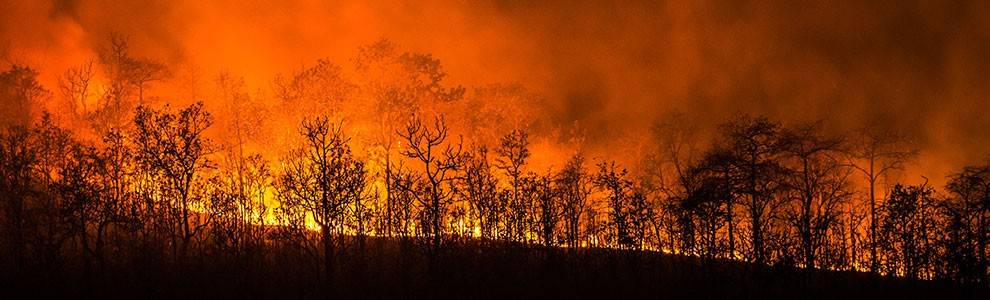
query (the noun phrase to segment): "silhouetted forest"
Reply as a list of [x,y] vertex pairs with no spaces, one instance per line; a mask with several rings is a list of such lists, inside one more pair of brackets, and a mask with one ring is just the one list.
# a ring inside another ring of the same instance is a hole
[[[580,150],[566,154],[558,168],[532,168],[531,130],[546,131],[531,115],[488,111],[506,102],[485,104],[466,95],[521,96],[520,90],[504,86],[475,89],[445,85],[439,61],[427,54],[403,53],[385,40],[361,49],[354,76],[324,59],[296,73],[274,77],[269,97],[275,105],[262,105],[234,75],[216,76],[217,100],[172,102],[148,94],[148,88],[173,75],[165,64],[128,55],[126,38],[112,37],[96,60],[63,73],[55,90],[41,85],[33,68],[15,65],[0,73],[0,90],[4,127],[0,135],[0,282],[11,290],[127,297],[202,297],[208,295],[255,297],[312,297],[337,294],[391,297],[442,296],[474,298],[536,296],[550,297],[694,295],[731,298],[782,295],[935,295],[955,297],[986,295],[990,270],[990,165],[978,164],[958,170],[943,186],[900,184],[885,179],[919,154],[901,133],[877,127],[839,134],[824,130],[821,122],[785,124],[764,117],[741,114],[722,123],[707,146],[692,145],[695,124],[681,117],[654,127],[655,149],[636,167],[605,157],[588,158]],[[41,101],[59,101],[71,109],[59,115],[31,112]],[[449,112],[456,106],[473,114]]]

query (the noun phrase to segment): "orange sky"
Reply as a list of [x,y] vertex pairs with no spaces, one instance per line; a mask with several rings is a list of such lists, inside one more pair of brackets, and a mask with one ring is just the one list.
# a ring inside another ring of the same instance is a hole
[[936,1],[777,1],[680,1],[604,4],[599,1],[405,1],[191,1],[187,0],[117,1],[34,1],[0,0],[0,57],[3,63],[25,63],[41,71],[43,83],[53,90],[56,75],[92,57],[111,31],[130,36],[135,54],[167,63],[176,75],[154,92],[166,99],[207,94],[209,79],[222,70],[244,77],[249,90],[268,90],[275,74],[296,71],[322,58],[346,65],[360,47],[385,37],[408,51],[431,53],[442,61],[452,83],[468,86],[519,82],[545,99],[531,104],[549,122],[565,126],[577,122],[586,131],[586,147],[600,154],[641,150],[649,126],[672,111],[682,111],[708,130],[735,112],[763,114],[786,123],[822,119],[833,131],[846,132],[871,119],[908,133],[924,152],[905,181],[918,182],[917,174],[926,174],[937,181],[964,165],[982,161],[990,151],[989,77],[990,63],[990,5],[985,1],[960,1],[948,6]]

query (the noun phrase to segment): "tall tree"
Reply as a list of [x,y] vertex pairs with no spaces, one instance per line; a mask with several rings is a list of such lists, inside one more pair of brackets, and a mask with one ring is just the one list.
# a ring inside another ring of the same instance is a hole
[[745,209],[750,228],[750,259],[757,264],[765,264],[767,257],[766,234],[782,202],[778,196],[785,186],[784,177],[785,169],[780,162],[783,146],[780,140],[780,126],[764,117],[753,118],[746,116],[742,116],[720,126],[726,144],[725,149],[732,151],[732,156],[738,158],[735,167],[739,173],[739,193],[744,200],[741,204]]
[[283,206],[296,207],[291,211],[296,211],[312,217],[313,221],[319,226],[321,247],[323,251],[323,269],[327,283],[332,280],[335,255],[334,237],[342,234],[345,223],[345,213],[349,206],[364,197],[366,174],[364,163],[354,157],[341,127],[332,125],[326,116],[303,121],[301,132],[305,139],[304,146],[293,151],[284,167],[279,179],[280,192],[283,196]]
[[560,190],[554,186],[554,182],[552,177],[548,175],[539,175],[533,174],[526,177],[523,181],[523,196],[534,200],[535,204],[533,210],[536,220],[533,225],[532,231],[539,237],[539,241],[544,247],[548,249],[556,244],[557,230],[557,225],[560,221],[561,209],[561,204],[559,198]]
[[948,255],[946,263],[950,274],[954,274],[955,280],[966,282],[988,282],[988,254],[990,242],[990,183],[990,165],[965,167],[961,172],[950,175],[950,180],[946,188],[953,196],[944,204],[949,224],[947,227],[948,233],[947,241]]
[[133,107],[145,105],[145,89],[150,82],[161,80],[167,77],[167,71],[164,65],[148,58],[139,58],[132,56],[130,48],[129,37],[114,33],[109,36],[107,43],[98,50],[99,62],[107,82],[101,96],[102,100],[99,106],[94,112],[97,119],[95,124],[96,128],[102,132],[110,128],[120,128],[125,124],[127,113],[131,111]]
[[879,266],[877,251],[876,238],[878,222],[876,194],[876,183],[891,171],[902,169],[905,163],[918,154],[918,150],[910,148],[905,137],[893,131],[876,126],[865,126],[857,135],[853,141],[852,160],[851,165],[865,177],[869,186],[870,242],[870,271],[876,271]]
[[165,185],[161,193],[162,207],[168,211],[172,227],[178,231],[170,235],[172,239],[173,249],[182,259],[191,241],[211,222],[212,215],[203,216],[195,212],[193,207],[205,207],[200,181],[204,171],[213,167],[208,157],[212,152],[211,141],[204,137],[204,132],[212,123],[212,116],[204,108],[201,101],[174,113],[167,107],[159,111],[142,105],[137,108],[134,119],[135,128],[133,134],[136,146],[136,159],[141,167]]
[[842,139],[829,137],[822,134],[818,124],[802,124],[785,130],[782,134],[785,146],[784,152],[791,165],[789,184],[794,204],[788,219],[798,233],[801,245],[801,252],[805,267],[814,268],[817,262],[817,256],[829,238],[830,230],[841,221],[841,205],[846,202],[851,195],[848,188],[847,179],[850,172],[841,156]]
[[879,225],[878,248],[883,251],[884,272],[888,273],[915,279],[922,277],[928,278],[933,272],[933,260],[936,250],[934,240],[934,236],[940,226],[936,219],[934,189],[926,183],[918,186],[905,186],[897,183],[891,191],[887,199],[880,208],[882,218]]
[[6,252],[3,258],[10,259],[10,264],[15,272],[25,271],[30,220],[28,207],[31,197],[35,194],[32,171],[39,158],[34,148],[30,132],[25,126],[10,126],[3,131],[0,142],[0,203],[2,203],[3,219],[3,238]]
[[[732,186],[721,168],[725,166],[717,159],[718,152],[712,152],[705,156],[700,164],[690,169],[685,180],[686,196],[678,202],[676,206],[670,208],[675,209],[681,221],[681,240],[687,245],[693,246],[684,250],[691,250],[705,258],[711,259],[719,255],[723,246],[719,240],[718,234],[722,228],[728,226],[731,213]],[[732,230],[728,230],[727,254],[732,258],[734,246],[731,239]]]
[[[427,54],[401,52],[397,44],[384,39],[359,48],[357,56],[354,60],[356,71],[356,88],[361,104],[367,106],[357,109],[369,113],[368,118],[378,120],[377,132],[368,135],[377,135],[370,139],[371,143],[381,146],[372,150],[379,164],[384,166],[381,174],[376,174],[385,181],[385,216],[391,216],[395,211],[391,209],[397,207],[392,196],[403,191],[392,190],[393,155],[398,147],[397,137],[394,133],[417,113],[431,109],[435,104],[458,100],[463,97],[464,91],[463,87],[446,87],[443,81],[446,75],[438,60]],[[393,227],[385,226],[386,235],[390,235]]]
[[24,66],[16,65],[12,65],[10,69],[0,73],[0,107],[4,107],[0,112],[0,125],[6,126],[13,125],[28,126],[31,122],[31,117],[33,108],[41,104],[41,100],[49,96],[50,93],[37,81],[38,72],[31,68]]
[[[689,182],[700,181],[693,184],[700,194],[713,199],[704,200],[711,203],[697,203],[704,204],[698,208],[703,208],[704,215],[714,220],[719,218],[721,213],[727,233],[727,257],[736,258],[736,234],[735,229],[736,199],[740,189],[739,170],[737,166],[739,162],[735,154],[723,145],[717,145],[712,149],[708,151],[692,170],[694,180],[684,181]],[[725,204],[724,213],[710,207],[715,204]],[[718,226],[712,226],[711,229],[717,229]]]
[[497,216],[500,211],[499,206],[499,192],[498,183],[489,161],[487,148],[481,146],[463,153],[463,163],[457,191],[469,204],[472,219],[477,223],[480,237],[486,241],[495,238],[495,230],[499,224],[499,220]]
[[584,168],[584,157],[578,154],[571,157],[568,162],[558,175],[556,184],[561,193],[562,213],[564,220],[564,239],[568,247],[575,248],[580,246],[581,236],[580,228],[581,220],[587,206],[589,197],[593,192],[590,178]]
[[76,116],[86,118],[90,112],[89,102],[92,95],[95,84],[94,80],[96,75],[93,61],[89,61],[78,67],[68,69],[58,80],[59,84],[59,88],[64,99],[71,111]]
[[614,162],[608,163],[602,162],[598,164],[598,171],[594,178],[595,185],[605,192],[608,205],[611,228],[611,235],[613,239],[613,245],[622,248],[632,248],[636,245],[631,226],[631,196],[634,183],[626,178],[628,171],[625,169],[619,169]]
[[522,182],[526,161],[530,156],[528,134],[522,130],[514,130],[500,139],[500,144],[496,151],[498,155],[496,162],[496,166],[504,172],[509,179],[509,184],[511,188],[510,208],[507,228],[512,239],[520,241],[524,241],[526,238],[525,230],[528,226],[527,221],[529,217],[528,212],[530,198],[522,197],[521,194]]
[[433,259],[442,244],[443,236],[443,222],[448,207],[452,201],[453,190],[449,187],[455,179],[454,172],[461,164],[461,144],[448,141],[448,130],[443,116],[436,116],[432,129],[417,118],[407,124],[405,130],[398,133],[407,146],[402,150],[402,154],[421,163],[423,178],[426,184],[426,194],[421,196],[418,192],[412,194],[418,197],[418,201],[424,209],[423,213],[425,217],[424,227],[427,237],[431,239],[431,250]]
[[60,225],[64,226],[61,233],[50,231],[47,236],[52,251],[58,251],[66,239],[75,239],[82,253],[84,272],[89,274],[95,254],[91,247],[90,224],[96,224],[98,203],[103,183],[100,176],[101,159],[94,147],[84,145],[73,138],[70,131],[57,127],[46,113],[42,122],[35,129],[38,140],[38,149],[42,162],[38,166],[42,174],[46,174],[49,190],[55,197],[51,199],[55,202],[45,205],[50,216],[46,222],[51,229]]
[[342,68],[326,59],[321,59],[314,65],[288,76],[277,75],[274,80],[274,90],[275,96],[280,102],[282,110],[289,115],[291,120],[303,119],[326,116],[336,117],[343,112],[341,105],[355,89],[354,85],[344,77]]

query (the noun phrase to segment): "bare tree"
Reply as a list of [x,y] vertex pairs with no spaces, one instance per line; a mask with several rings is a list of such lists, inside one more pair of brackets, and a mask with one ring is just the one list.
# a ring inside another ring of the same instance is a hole
[[447,140],[448,129],[442,116],[437,116],[434,121],[432,130],[419,119],[408,122],[404,131],[398,133],[406,144],[402,154],[417,161],[422,164],[422,172],[426,185],[426,192],[424,196],[413,192],[423,209],[422,213],[425,218],[424,231],[432,241],[430,249],[434,256],[441,246],[443,237],[443,221],[447,208],[451,204],[453,192],[450,186],[455,178],[453,173],[461,164],[461,146],[459,142],[455,145]]
[[496,166],[504,172],[509,179],[509,183],[512,188],[509,209],[509,215],[507,219],[507,228],[511,239],[518,241],[523,241],[526,239],[525,230],[528,226],[527,222],[529,217],[527,214],[530,207],[529,198],[521,197],[521,192],[523,172],[524,165],[531,154],[528,148],[529,143],[527,132],[520,130],[515,130],[501,138],[500,145],[496,150],[498,156],[496,162]]
[[536,217],[532,231],[538,235],[541,243],[547,249],[556,245],[557,235],[557,224],[559,223],[562,212],[560,197],[560,190],[554,184],[553,178],[549,175],[540,175],[532,174],[524,178],[522,188],[524,197],[534,199],[535,203],[533,212]]
[[557,176],[557,180],[556,184],[561,193],[562,213],[564,220],[564,239],[568,247],[575,248],[580,247],[581,236],[580,229],[581,219],[585,212],[589,197],[593,192],[590,178],[584,169],[584,157],[578,154],[573,156]]
[[207,157],[212,153],[211,142],[203,136],[205,131],[212,123],[212,117],[203,107],[203,102],[198,102],[173,114],[168,108],[157,110],[143,106],[138,107],[134,118],[135,130],[133,135],[137,146],[136,159],[142,168],[146,168],[156,179],[164,183],[161,200],[174,221],[172,225],[179,232],[170,235],[172,239],[173,249],[180,258],[184,256],[191,240],[197,236],[211,221],[212,215],[203,216],[195,212],[193,207],[205,207],[200,180],[204,171],[213,167],[211,162]]
[[906,139],[898,133],[875,126],[867,126],[860,131],[853,142],[852,159],[851,165],[865,176],[869,185],[870,239],[870,271],[876,271],[879,266],[878,264],[876,240],[878,218],[877,214],[876,187],[877,181],[891,171],[903,168],[905,163],[918,154],[918,150],[909,148]]
[[927,183],[917,186],[904,186],[896,183],[888,198],[881,207],[882,218],[879,223],[878,249],[883,250],[884,271],[888,274],[902,276],[914,279],[921,278],[929,278],[933,271],[934,256],[936,249],[934,241],[934,236],[940,226],[936,219],[934,191]]
[[[228,219],[239,229],[235,234],[251,244],[247,246],[262,246],[265,232],[265,214],[269,212],[266,202],[266,194],[271,184],[272,176],[268,163],[261,155],[248,153],[246,149],[251,145],[257,142],[257,138],[263,135],[269,111],[260,101],[244,92],[244,78],[237,78],[228,73],[222,73],[216,77],[217,92],[223,104],[218,122],[223,133],[221,137],[224,158],[221,165],[223,185],[230,188],[225,192],[233,202],[231,208],[236,216]],[[252,226],[258,224],[263,226]]]
[[331,125],[327,117],[320,117],[304,121],[302,125],[302,134],[305,138],[305,144],[300,148],[293,151],[283,169],[279,179],[279,183],[282,205],[291,212],[311,217],[319,227],[325,278],[329,283],[332,279],[335,254],[334,238],[343,233],[347,207],[358,201],[364,194],[366,175],[363,162],[354,158],[341,127]]
[[392,178],[387,183],[393,187],[389,190],[394,191],[393,199],[388,204],[392,213],[388,216],[391,227],[400,238],[404,247],[408,245],[409,240],[413,234],[415,207],[416,201],[421,198],[420,194],[423,194],[425,189],[421,179],[412,172],[406,169],[399,163],[392,171],[387,174]]
[[633,248],[636,244],[631,227],[630,206],[631,204],[630,197],[633,187],[633,183],[625,178],[628,173],[626,169],[618,169],[614,162],[608,163],[602,162],[597,165],[599,170],[593,179],[596,186],[606,192],[611,226],[612,231],[610,232],[615,246],[622,248]]
[[[109,37],[107,44],[99,49],[98,54],[100,64],[107,81],[101,96],[102,100],[99,107],[95,111],[97,118],[96,128],[101,131],[111,128],[121,128],[124,124],[127,114],[133,107],[145,105],[144,90],[150,82],[162,80],[167,77],[168,73],[164,65],[149,59],[133,57],[130,52],[129,38],[113,32]],[[137,99],[133,98],[136,92]]]
[[[401,191],[392,190],[393,153],[397,146],[397,137],[394,133],[413,116],[424,107],[439,102],[447,102],[460,99],[463,95],[463,88],[459,87],[448,88],[444,86],[442,81],[446,75],[437,60],[423,54],[401,53],[396,44],[388,40],[381,40],[359,48],[357,56],[354,60],[357,71],[356,89],[363,105],[371,106],[358,110],[370,112],[369,119],[378,119],[378,136],[372,139],[372,144],[381,145],[381,149],[373,149],[379,161],[384,167],[383,174],[377,174],[385,180],[385,216],[390,220],[395,208],[393,196]],[[390,223],[386,223],[385,235],[391,235],[393,229]],[[414,59],[418,57],[425,59]]]
[[500,208],[498,183],[489,161],[487,148],[479,147],[463,153],[463,163],[457,191],[467,202],[470,208],[471,218],[477,223],[480,236],[483,240],[487,241],[495,238],[495,230],[498,226]]
[[65,74],[58,79],[59,87],[63,97],[74,115],[85,118],[90,113],[89,100],[93,89],[95,74],[93,61],[88,61],[81,66],[76,68],[71,68],[66,71]]
[[964,282],[988,282],[988,244],[990,244],[990,235],[988,227],[990,223],[990,165],[965,167],[961,172],[951,175],[946,188],[953,196],[945,204],[945,212],[948,223],[947,245],[948,251],[945,263],[947,268],[946,272],[952,275],[952,279]]
[[786,156],[793,161],[790,173],[790,187],[797,207],[791,213],[790,222],[797,230],[800,239],[802,255],[805,267],[814,268],[817,262],[817,256],[829,238],[829,232],[837,223],[841,222],[841,207],[851,196],[847,181],[850,171],[839,155],[842,145],[841,139],[822,136],[817,124],[805,124],[784,130],[782,134],[785,146]]
[[[732,183],[729,173],[717,172],[721,170],[731,173],[731,157],[717,147],[705,153],[700,153],[698,143],[699,128],[686,115],[676,112],[667,116],[652,127],[652,136],[656,144],[656,152],[651,154],[647,162],[651,164],[647,171],[652,180],[644,182],[646,187],[651,190],[656,202],[663,210],[653,224],[656,232],[665,232],[668,246],[674,251],[683,250],[691,250],[701,245],[695,243],[696,233],[702,233],[702,239],[714,242],[707,233],[721,225],[703,223],[711,218],[725,219],[728,227],[729,253],[734,253],[734,223],[732,219],[733,198],[723,199],[703,199],[698,196],[716,196],[716,186],[712,185],[711,178],[721,176],[726,184]],[[723,202],[727,205],[727,218],[720,218],[718,212]],[[731,185],[723,188],[731,189]],[[677,246],[678,241],[682,246]]]
[[746,209],[750,230],[750,260],[761,265],[767,260],[766,238],[765,234],[770,226],[782,202],[777,196],[785,187],[784,177],[785,169],[779,161],[783,149],[779,138],[780,130],[779,125],[763,117],[753,118],[742,116],[720,126],[726,142],[725,149],[732,151],[731,156],[737,158],[735,168],[739,173],[739,194],[743,196],[745,201],[740,204]]
[[128,81],[138,89],[138,104],[142,106],[145,102],[145,90],[151,82],[159,81],[163,80],[169,76],[169,73],[164,64],[158,62],[150,59],[136,59],[131,62],[129,68]]
[[[259,155],[253,155],[245,159],[244,167],[239,170],[228,167],[221,168],[220,172],[209,179],[208,187],[210,200],[206,208],[211,214],[216,216],[211,227],[211,237],[219,252],[234,259],[243,259],[255,254],[257,250],[264,246],[268,226],[266,216],[270,209],[266,203],[267,191],[272,183],[272,176],[266,161]],[[238,261],[231,264],[245,264],[249,261]]]

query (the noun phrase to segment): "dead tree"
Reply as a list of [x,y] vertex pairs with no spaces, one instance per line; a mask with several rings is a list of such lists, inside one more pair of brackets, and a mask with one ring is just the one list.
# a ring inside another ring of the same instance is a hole
[[94,87],[95,70],[93,69],[94,61],[88,61],[81,66],[76,68],[70,68],[58,79],[59,87],[63,97],[74,115],[84,118],[90,113],[89,99],[92,95]]
[[881,252],[883,260],[882,269],[886,274],[902,276],[913,279],[923,278],[928,279],[933,272],[934,258],[937,250],[934,238],[941,226],[935,218],[939,214],[935,212],[937,200],[934,194],[934,189],[928,186],[926,182],[918,186],[905,186],[897,183],[890,193],[888,198],[880,208],[882,218],[879,225],[878,248]]
[[146,169],[154,179],[161,181],[163,187],[160,191],[161,206],[169,214],[170,226],[177,232],[169,233],[173,249],[173,253],[183,259],[191,241],[212,221],[212,215],[202,215],[196,212],[193,207],[206,207],[201,182],[202,172],[213,167],[208,157],[212,153],[211,141],[204,137],[204,132],[212,123],[212,117],[203,107],[203,102],[198,102],[175,113],[166,108],[162,110],[157,110],[143,106],[138,107],[134,119],[135,129],[133,134],[136,146],[136,158],[140,167]]
[[[376,157],[385,169],[378,176],[384,179],[385,197],[384,213],[386,219],[393,219],[391,215],[396,212],[391,209],[397,207],[392,196],[403,192],[391,189],[396,186],[391,183],[394,166],[393,155],[399,146],[399,139],[394,133],[410,121],[411,117],[424,106],[428,107],[434,103],[458,100],[463,96],[463,88],[458,87],[450,88],[444,86],[442,81],[446,75],[437,60],[424,54],[402,53],[394,42],[386,40],[381,40],[359,48],[357,56],[354,61],[356,66],[356,91],[361,99],[366,99],[364,105],[369,105],[370,109],[363,110],[369,113],[368,119],[378,120],[378,136],[374,138],[373,143],[380,145],[380,149],[374,149]],[[385,223],[384,235],[390,236],[394,229],[391,223]]]
[[168,76],[168,72],[164,65],[153,60],[131,56],[128,37],[114,33],[109,36],[108,43],[98,50],[99,62],[107,81],[100,97],[99,105],[94,111],[96,129],[101,132],[113,128],[122,128],[125,124],[127,113],[131,111],[133,107],[145,105],[144,91],[150,82],[162,80]]
[[731,156],[738,158],[734,167],[739,173],[739,193],[743,198],[741,205],[745,208],[747,220],[750,227],[750,260],[763,265],[767,260],[766,235],[782,203],[778,197],[780,192],[786,187],[783,176],[786,170],[780,163],[782,147],[779,137],[780,128],[778,124],[761,117],[757,118],[743,116],[722,125],[721,129],[726,144],[723,148],[731,150]]
[[946,241],[948,252],[945,258],[946,271],[953,280],[964,282],[978,282],[986,283],[988,279],[988,261],[990,238],[990,178],[990,164],[979,166],[968,166],[958,173],[952,174],[946,188],[953,196],[944,205],[944,213],[948,222]]
[[435,255],[442,243],[444,218],[448,207],[451,203],[453,192],[450,186],[455,178],[454,172],[461,164],[461,143],[454,144],[448,141],[448,129],[442,116],[437,116],[434,121],[433,128],[429,128],[420,119],[415,119],[407,124],[405,130],[398,133],[406,145],[401,153],[409,158],[413,159],[422,164],[422,172],[425,183],[425,194],[413,193],[423,210],[425,232],[431,240],[429,250]]
[[851,198],[847,180],[850,173],[841,156],[842,139],[823,136],[816,124],[806,124],[784,130],[782,137],[785,141],[785,155],[790,161],[790,186],[793,203],[788,219],[799,235],[804,266],[808,268],[815,268],[818,263],[818,256],[828,241],[830,232],[841,220],[841,206]]
[[523,196],[529,198],[533,199],[535,203],[533,212],[536,217],[532,231],[537,234],[543,247],[548,249],[556,245],[558,232],[557,229],[562,213],[562,207],[560,199],[560,194],[561,190],[556,187],[553,178],[549,175],[539,175],[533,174],[526,177],[523,182]]
[[477,222],[480,238],[485,241],[495,239],[495,230],[499,224],[497,214],[499,210],[499,192],[497,180],[489,162],[487,148],[479,147],[471,151],[465,151],[463,155],[464,158],[457,191],[461,198],[466,200],[469,206],[472,219]]
[[850,157],[852,160],[851,165],[865,177],[869,185],[870,243],[870,271],[877,271],[879,264],[877,253],[876,238],[878,222],[876,194],[876,187],[877,181],[891,171],[901,169],[907,161],[918,154],[918,150],[907,147],[905,138],[898,133],[875,126],[866,126],[855,138]]
[[585,212],[589,197],[593,192],[590,178],[584,169],[584,158],[580,155],[574,155],[556,177],[556,185],[560,192],[562,208],[561,206],[564,222],[564,240],[568,247],[573,248],[579,248],[582,235],[580,231],[581,219]]
[[283,209],[305,216],[310,216],[319,227],[325,280],[331,282],[333,273],[335,254],[335,237],[342,235],[345,224],[346,210],[363,196],[366,185],[366,173],[363,162],[355,158],[351,152],[348,142],[340,126],[333,126],[325,116],[302,122],[302,133],[305,139],[304,145],[292,152],[284,165],[278,186],[280,190]]
[[523,242],[527,241],[525,230],[529,227],[528,221],[531,216],[528,215],[530,206],[529,198],[521,197],[520,190],[522,186],[523,168],[527,160],[531,154],[528,148],[529,143],[527,132],[520,130],[515,130],[501,138],[500,145],[496,151],[498,155],[496,162],[496,166],[504,172],[509,179],[509,183],[511,187],[511,196],[506,226],[511,240]]
[[625,178],[628,173],[626,169],[619,169],[614,162],[608,163],[602,162],[598,164],[599,171],[595,176],[593,181],[597,187],[605,192],[608,205],[608,209],[610,221],[610,233],[613,245],[617,247],[627,249],[632,248],[636,245],[631,226],[630,208],[631,204],[630,196],[633,188],[633,183]]

